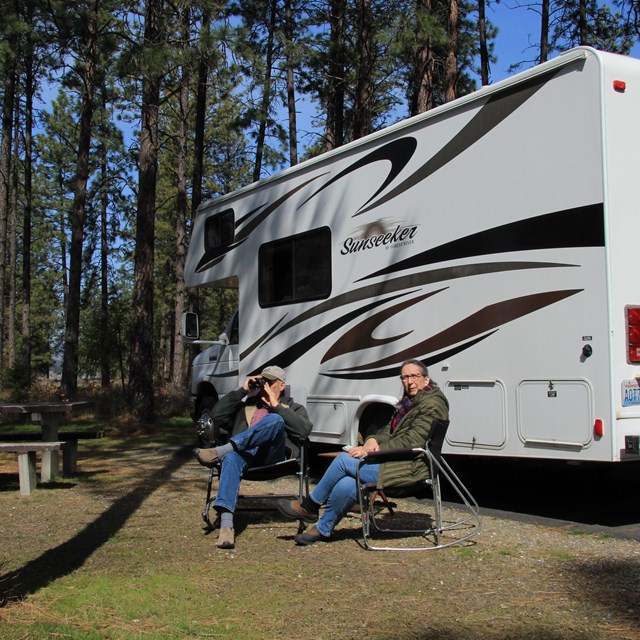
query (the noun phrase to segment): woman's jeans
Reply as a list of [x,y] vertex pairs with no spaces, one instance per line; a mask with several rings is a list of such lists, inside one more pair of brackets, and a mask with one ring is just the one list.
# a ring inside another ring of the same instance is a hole
[[214,504],[214,509],[222,508],[231,512],[235,511],[242,476],[248,467],[263,466],[277,463],[286,459],[284,420],[281,415],[270,413],[252,427],[229,439],[235,444],[235,450],[226,454],[222,460],[218,492]]
[[[316,526],[319,534],[329,537],[333,529],[354,504],[357,500],[356,470],[361,459],[352,457],[346,453],[342,453],[334,459],[324,475],[310,496],[313,501],[320,505],[325,504],[325,508]],[[360,477],[363,482],[377,482],[380,464],[364,464],[360,470]]]

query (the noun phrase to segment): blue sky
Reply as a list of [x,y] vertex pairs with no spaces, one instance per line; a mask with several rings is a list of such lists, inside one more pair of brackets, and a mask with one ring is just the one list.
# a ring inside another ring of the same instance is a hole
[[[518,0],[505,0],[498,2],[494,1],[487,10],[487,17],[499,30],[495,42],[494,53],[498,61],[491,66],[491,82],[494,83],[514,74],[508,70],[511,65],[523,61],[528,61],[519,70],[525,70],[533,66],[532,61],[537,54],[537,46],[540,34],[540,23],[539,4],[533,3],[529,5],[523,0],[519,5]],[[640,57],[640,48],[637,44],[630,54],[635,57]],[[551,57],[559,55],[555,51]],[[602,1],[598,4],[607,4]]]
[[[491,65],[491,82],[494,83],[512,75],[508,70],[511,65],[524,61],[532,61],[537,54],[537,50],[530,47],[539,43],[540,16],[537,11],[521,6],[517,6],[515,2],[493,2],[486,12],[487,18],[499,29],[494,45],[494,55],[498,60]],[[520,68],[524,70],[533,66],[532,62],[527,62]]]

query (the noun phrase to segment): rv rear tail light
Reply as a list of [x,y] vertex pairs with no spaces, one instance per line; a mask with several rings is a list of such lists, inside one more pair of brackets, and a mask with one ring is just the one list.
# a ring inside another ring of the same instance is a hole
[[627,356],[627,362],[630,364],[640,364],[640,306],[625,306],[626,324]]
[[640,326],[640,306],[627,306],[627,314],[628,324],[636,326]]
[[615,91],[623,93],[626,89],[626,84],[624,81],[618,80],[614,80],[613,83],[613,87]]
[[596,419],[594,423],[594,435],[597,437],[602,437],[604,432],[603,423],[604,422],[600,419]]
[[630,344],[640,344],[640,327],[636,326],[632,326],[630,325],[628,329],[629,334],[629,338]]

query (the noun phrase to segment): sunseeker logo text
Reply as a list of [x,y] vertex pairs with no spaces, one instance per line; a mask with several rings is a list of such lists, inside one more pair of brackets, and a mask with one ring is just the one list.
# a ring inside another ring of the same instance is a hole
[[397,225],[393,231],[378,233],[359,238],[353,237],[348,237],[343,243],[341,251],[341,255],[345,255],[383,246],[388,249],[405,245],[413,244],[415,236],[417,232],[417,226],[404,226]]

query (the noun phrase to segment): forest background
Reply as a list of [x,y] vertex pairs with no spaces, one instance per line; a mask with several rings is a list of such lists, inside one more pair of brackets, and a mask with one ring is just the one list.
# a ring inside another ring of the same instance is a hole
[[[199,204],[410,116],[429,110],[516,70],[528,68],[578,44],[620,53],[630,53],[640,38],[639,0],[615,0],[611,6],[597,0],[547,0],[525,4],[480,0],[244,0],[235,3],[212,0],[2,0],[3,18],[0,28],[1,89],[0,207],[0,394],[6,398],[27,398],[35,381],[61,369],[56,394],[69,400],[77,396],[79,380],[90,379],[104,389],[118,388],[134,416],[147,423],[154,420],[158,394],[170,391],[187,397],[191,350],[180,337],[180,319],[184,310],[199,310],[205,336],[216,338],[236,305],[235,291],[185,291],[183,273],[190,231]],[[508,41],[516,59],[497,58]],[[526,24],[531,30],[517,29],[521,42],[513,42],[515,24]],[[507,15],[503,26],[492,17]]]

